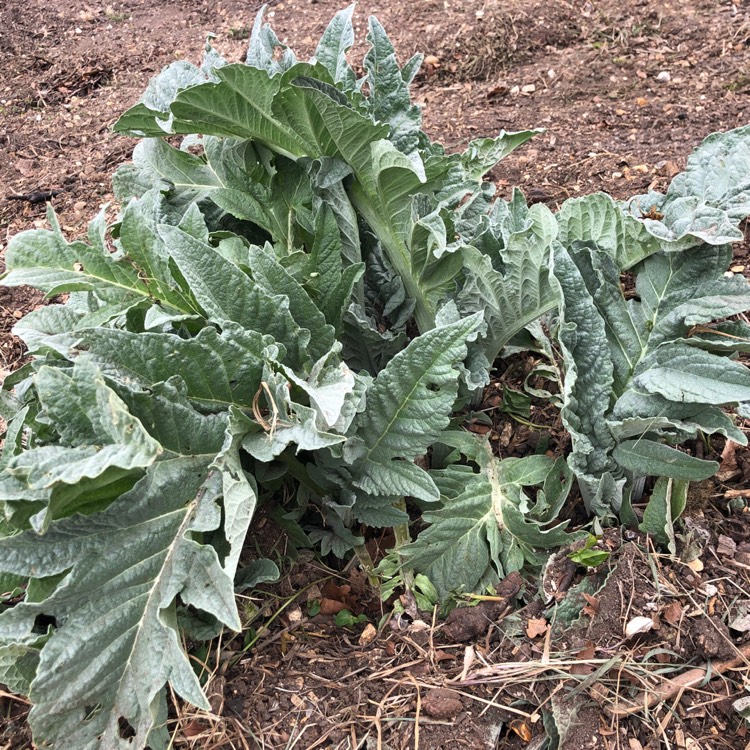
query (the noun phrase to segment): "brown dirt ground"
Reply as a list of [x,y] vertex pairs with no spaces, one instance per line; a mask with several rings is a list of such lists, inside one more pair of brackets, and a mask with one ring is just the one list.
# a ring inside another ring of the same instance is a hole
[[[443,626],[430,613],[384,622],[372,642],[363,637],[363,625],[336,627],[331,615],[312,615],[310,601],[339,601],[377,626],[385,612],[354,570],[332,570],[309,558],[286,570],[281,582],[242,600],[248,630],[234,641],[214,643],[205,658],[213,674],[208,684],[214,715],[191,714],[184,706],[173,711],[174,743],[177,748],[477,748],[542,748],[544,711],[578,715],[563,745],[572,750],[587,748],[750,748],[750,732],[731,711],[731,703],[750,682],[744,608],[750,605],[750,542],[746,512],[727,506],[750,485],[750,453],[739,449],[723,480],[700,485],[692,492],[682,546],[699,560],[689,566],[650,554],[642,536],[608,534],[601,544],[613,554],[602,570],[587,575],[561,554],[548,569],[538,594],[535,580],[507,582],[509,598],[465,611]],[[368,13],[379,15],[403,59],[416,50],[429,55],[416,87],[428,132],[451,148],[501,129],[546,128],[546,132],[508,159],[492,175],[502,192],[518,184],[531,199],[555,206],[568,197],[604,189],[619,199],[665,184],[707,133],[750,123],[750,6],[741,0],[599,0],[595,2],[556,0],[417,0],[408,4],[386,0],[360,3],[355,22],[362,38]],[[17,231],[44,225],[44,194],[49,195],[66,231],[79,236],[100,205],[111,201],[110,174],[129,154],[134,142],[111,134],[108,127],[141,93],[150,77],[175,58],[199,59],[207,32],[216,33],[215,45],[231,60],[241,59],[256,7],[235,0],[72,2],[56,5],[38,0],[6,0],[0,10],[0,252]],[[272,2],[269,15],[278,33],[302,55],[308,54],[340,1]],[[690,665],[713,664],[712,680],[628,719],[614,715],[611,707]],[[23,359],[23,349],[9,331],[18,318],[43,301],[31,290],[0,289],[0,367],[11,370]],[[0,748],[30,748],[23,702],[1,696]],[[541,437],[526,426],[507,421],[491,425],[493,436],[507,454],[520,454]],[[568,629],[555,622],[549,598],[584,608],[580,620]],[[269,520],[260,520],[258,533],[281,558],[288,552]],[[651,618],[652,630],[627,639],[623,627],[637,616]],[[736,250],[737,263],[745,264],[747,243]],[[744,658],[717,674],[739,651]],[[547,432],[559,443],[555,424]]]

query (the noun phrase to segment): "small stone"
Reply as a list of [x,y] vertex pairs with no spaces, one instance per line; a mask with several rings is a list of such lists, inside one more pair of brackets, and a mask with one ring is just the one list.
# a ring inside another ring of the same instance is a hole
[[652,618],[641,616],[637,616],[633,618],[626,624],[624,632],[627,637],[631,637],[637,634],[648,632],[654,627],[654,622]]
[[746,614],[739,616],[733,620],[729,624],[729,628],[740,632],[745,633],[750,631],[750,614]]
[[537,87],[533,84],[526,84],[528,85],[524,85],[521,89],[521,93],[526,94],[530,94],[535,92]]
[[741,273],[745,270],[745,266],[743,265],[735,265],[737,266],[732,266],[730,270],[734,273]]
[[667,83],[671,81],[671,74],[667,71],[660,71],[656,77],[656,80],[663,83]]
[[517,85],[514,86],[510,88],[510,94],[515,96],[516,95],[520,94],[521,88]]
[[361,634],[358,642],[361,647],[367,646],[376,638],[377,634],[377,629],[370,623],[368,623]]
[[287,611],[287,617],[290,625],[298,625],[302,622],[303,614],[301,609],[297,604]]

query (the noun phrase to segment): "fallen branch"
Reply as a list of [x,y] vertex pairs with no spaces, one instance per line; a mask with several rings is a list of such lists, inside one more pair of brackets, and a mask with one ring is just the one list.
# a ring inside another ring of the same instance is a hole
[[[639,712],[645,709],[650,709],[661,703],[679,694],[700,684],[707,677],[709,667],[705,666],[689,670],[674,679],[667,679],[651,690],[640,693],[632,706],[622,707],[618,705],[606,709],[613,717],[625,717]],[[736,667],[750,658],[750,642],[738,650],[736,656],[731,659],[711,664],[711,675],[719,675]]]

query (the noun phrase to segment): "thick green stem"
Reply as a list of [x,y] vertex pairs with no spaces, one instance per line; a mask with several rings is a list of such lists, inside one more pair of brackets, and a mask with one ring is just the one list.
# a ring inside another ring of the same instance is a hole
[[[408,522],[394,527],[395,543],[395,548],[397,552],[402,547],[411,542]],[[406,504],[403,498],[395,504],[396,508],[406,513]]]
[[358,559],[361,567],[367,575],[370,585],[374,588],[379,590],[380,586],[380,581],[375,572],[375,565],[365,544],[354,546],[354,552]]
[[[405,588],[409,591],[412,591],[414,583],[414,578],[412,570],[405,567],[403,558],[399,551],[403,547],[411,542],[411,538],[409,530],[408,522],[394,527],[395,544],[394,551],[398,556],[402,576]],[[393,505],[400,510],[406,512],[406,504],[403,498]]]

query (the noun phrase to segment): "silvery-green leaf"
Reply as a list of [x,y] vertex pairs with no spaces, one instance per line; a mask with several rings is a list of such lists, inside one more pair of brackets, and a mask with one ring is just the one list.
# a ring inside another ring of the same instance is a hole
[[559,226],[559,241],[569,250],[577,242],[592,243],[613,258],[619,269],[624,270],[630,268],[642,260],[660,249],[660,244],[636,218],[625,213],[609,195],[604,193],[596,193],[591,195],[566,200],[557,215]]
[[186,396],[187,387],[181,377],[175,376],[144,389],[137,388],[135,383],[124,385],[115,380],[111,382],[121,398],[127,405],[129,410],[143,425],[151,436],[157,440],[166,452],[184,456],[202,455],[211,459],[220,451],[223,443],[227,424],[227,412],[204,415],[198,412]]
[[236,417],[237,407],[231,406],[224,444],[209,468],[217,470],[221,476],[223,501],[223,533],[230,548],[223,561],[222,567],[228,577],[234,580],[243,546],[257,503],[257,488],[254,481],[243,469],[239,450],[246,431],[246,420]]
[[36,386],[43,416],[59,435],[59,443],[33,447],[10,457],[5,465],[4,472],[11,482],[19,485],[16,492],[20,499],[35,500],[42,491],[48,499],[48,504],[37,515],[34,525],[39,530],[46,528],[53,519],[76,512],[92,512],[113,499],[111,489],[125,481],[125,488],[139,477],[144,469],[154,463],[162,452],[162,447],[148,433],[140,421],[129,412],[125,403],[105,384],[101,374],[93,366],[80,364],[68,371],[47,366],[40,368],[36,378]]
[[[410,299],[402,278],[395,272],[380,243],[376,243],[367,248],[365,273],[363,279],[364,310],[378,328],[387,334],[396,335],[406,330],[407,325],[414,314],[415,306],[414,300]],[[356,305],[352,305],[350,310],[354,310]]]
[[569,251],[569,256],[576,266],[587,291],[590,295],[595,308],[591,315],[598,315],[602,319],[613,368],[613,391],[618,394],[626,389],[636,367],[639,363],[647,346],[648,332],[637,307],[624,299],[620,283],[620,271],[614,259],[597,248],[585,246],[576,246]]
[[[426,575],[436,587],[443,601],[454,591],[480,592],[517,568],[517,563],[538,546],[549,548],[569,543],[574,537],[564,531],[566,522],[546,530],[539,519],[531,518],[539,502],[550,502],[558,509],[569,491],[571,477],[562,460],[557,462],[545,456],[500,460],[493,456],[489,445],[461,435],[444,437],[478,463],[479,473],[470,466],[454,464],[444,469],[431,472],[440,493],[441,504],[438,509],[427,509],[423,514],[423,522],[429,524],[412,543],[400,548],[410,567]],[[545,484],[548,494],[533,504],[522,488]],[[567,476],[563,482],[553,486],[550,476],[561,471]],[[513,551],[520,551],[520,557]]]
[[9,243],[5,255],[7,274],[3,277],[2,284],[8,286],[31,285],[51,296],[64,292],[105,290],[116,288],[128,293],[134,300],[148,298],[149,292],[146,284],[142,282],[136,269],[122,257],[109,251],[104,234],[106,228],[105,217],[103,210],[91,223],[89,229],[89,244],[80,240],[68,243],[65,239],[53,211],[49,207],[47,217],[52,227],[51,231],[38,229],[25,231],[13,237]]
[[693,299],[695,290],[704,282],[720,279],[731,260],[731,249],[725,246],[715,247],[707,245],[701,245],[688,251],[677,253],[658,253],[649,258],[638,271],[636,279],[636,290],[642,303],[645,317],[655,323],[664,313],[664,309],[672,309],[675,305]]
[[[32,417],[31,407],[28,405],[21,407],[19,403],[18,409],[11,413],[6,412],[1,415],[6,425],[3,437],[2,453],[0,457],[0,471],[6,466],[12,456],[16,455],[26,448],[27,434],[27,420]],[[0,391],[0,395],[11,396],[6,392]],[[3,524],[0,520],[0,532],[3,532]]]
[[676,342],[662,345],[654,352],[649,361],[650,366],[634,378],[634,385],[651,393],[658,394],[671,401],[721,405],[726,405],[750,400],[750,369],[740,362],[721,357],[685,344]]
[[84,313],[77,311],[68,305],[46,305],[26,314],[13,328],[13,333],[23,340],[30,353],[40,356],[52,353],[57,353],[67,358],[73,345],[77,340],[75,331],[84,317]]
[[419,130],[421,123],[421,113],[418,107],[412,103],[409,91],[409,80],[405,79],[396,59],[395,50],[384,29],[373,15],[368,20],[369,31],[367,39],[371,46],[364,60],[369,90],[368,104],[374,120],[390,125],[389,138],[400,152],[410,154],[416,151],[419,143]]
[[[155,720],[155,710],[162,688],[168,680],[178,694],[201,708],[209,708],[179,639],[174,609],[176,598],[211,614],[228,626],[238,630],[241,626],[233,596],[232,581],[222,569],[215,550],[199,541],[203,533],[216,530],[221,522],[216,481],[208,475],[204,458],[178,458],[153,464],[145,478],[102,513],[89,517],[77,516],[55,522],[43,537],[31,531],[0,541],[2,568],[21,575],[50,576],[69,571],[43,601],[22,603],[0,615],[0,642],[12,642],[31,633],[37,616],[43,613],[59,624],[44,647],[30,692],[35,704],[29,718],[37,743],[81,748],[145,747]],[[134,729],[134,739],[122,740],[119,724],[121,717]]]
[[271,338],[227,322],[220,333],[212,327],[203,328],[194,338],[186,339],[172,334],[154,333],[133,333],[125,331],[98,329],[84,331],[79,335],[77,347],[81,361],[93,361],[105,375],[127,385],[147,388],[178,375],[185,384],[187,397],[201,409],[211,412],[226,409],[229,404],[235,404],[249,408],[260,385],[266,354],[273,350]]
[[442,301],[452,293],[455,288],[456,281],[463,264],[462,253],[463,247],[460,242],[448,242],[447,227],[440,209],[431,209],[430,201],[423,196],[416,196],[412,201],[411,225],[407,237],[407,245],[410,256],[411,275],[416,280],[421,297],[430,310],[437,310]]
[[648,504],[644,512],[643,521],[640,525],[641,530],[650,534],[656,539],[658,543],[668,548],[672,555],[676,554],[676,545],[673,524],[683,511],[686,504],[689,481],[660,477],[657,481]]
[[291,87],[285,87],[280,94],[282,75],[269,76],[266,70],[246,64],[233,64],[222,67],[216,73],[219,82],[204,84],[187,89],[178,94],[170,108],[174,116],[173,128],[176,132],[193,133],[254,139],[285,155],[292,157],[301,155],[320,156],[321,152],[310,153],[310,147],[317,141],[305,141],[310,132],[297,133],[289,122],[288,113],[274,114],[271,105],[278,93],[288,109],[296,109],[301,116],[304,108],[299,94]]
[[[171,106],[176,131],[252,139],[287,157],[316,160],[326,157],[342,158],[352,170],[355,178],[349,190],[349,197],[382,242],[390,260],[415,302],[419,328],[426,331],[434,325],[435,300],[445,293],[460,270],[456,255],[446,254],[442,262],[433,257],[429,264],[412,265],[411,254],[417,251],[427,258],[423,244],[415,248],[409,245],[413,226],[412,205],[417,193],[435,191],[454,160],[431,155],[428,175],[417,151],[412,149],[409,159],[385,139],[391,130],[388,126],[377,124],[347,104],[346,97],[327,80],[329,73],[323,65],[312,66],[299,63],[282,75],[270,75],[264,70],[245,65],[227,65],[215,71],[219,82],[192,87],[181,92]],[[378,92],[370,106],[382,108],[382,116],[408,141],[414,124],[411,120],[412,104],[407,106],[408,92],[402,71],[397,76],[388,74],[390,62],[378,84]],[[391,60],[388,41],[373,24],[373,61]],[[427,214],[420,210],[419,220]],[[426,177],[431,183],[425,189]]]
[[214,69],[226,64],[225,60],[210,42],[215,38],[215,34],[209,33],[206,40],[203,59],[201,65],[201,70],[209,77]]
[[701,481],[714,475],[720,466],[717,462],[698,459],[669,446],[646,439],[622,441],[614,450],[613,456],[621,466],[639,476],[648,476],[667,477],[678,480],[693,481]]
[[159,137],[170,131],[170,119],[169,106],[180,90],[203,83],[213,77],[210,72],[202,69],[187,61],[179,60],[168,65],[156,76],[151,79],[144,94],[139,102],[124,113],[114,125],[114,130],[120,133],[137,136]]
[[343,268],[344,249],[338,224],[333,210],[323,202],[318,211],[316,217],[314,241],[310,256],[314,277],[310,282],[317,305],[324,315],[328,323],[334,326],[337,332],[341,331],[344,316],[352,298],[355,285],[364,274],[364,264],[358,263]]
[[[265,411],[264,424],[257,424],[244,417],[248,427],[248,432],[242,443],[243,449],[260,461],[270,462],[278,456],[290,445],[295,445],[297,452],[305,450],[313,451],[333,446],[344,441],[344,437],[319,428],[316,410],[292,401],[286,378],[267,369],[262,380],[267,385],[258,401],[258,406]],[[238,419],[242,416],[237,410],[233,410],[233,415]]]
[[215,204],[235,218],[254,223],[269,233],[274,243],[283,243],[290,251],[298,242],[296,224],[312,207],[313,193],[309,175],[300,165],[278,155],[274,160],[274,173],[257,175],[239,174],[225,180],[225,185],[212,191],[208,196]]
[[[493,509],[492,485],[483,477],[474,473],[470,467],[457,465],[432,474],[441,495],[441,509],[423,511],[422,521],[430,526],[422,530],[415,542],[400,548],[400,552],[405,558],[409,567],[428,576],[437,589],[441,600],[445,600],[452,591],[475,592],[480,581],[485,581],[485,585],[496,583],[505,572],[499,558],[492,555],[492,548],[503,549],[499,529]],[[456,482],[460,488],[456,492]]]
[[171,188],[182,192],[187,191],[187,196],[192,200],[196,200],[218,188],[223,186],[223,182],[204,156],[197,156],[190,152],[175,148],[164,140],[155,138],[140,141],[136,146],[133,153],[133,165],[139,169],[143,179],[148,178],[156,187],[163,182]]
[[288,368],[284,368],[286,376],[306,393],[310,399],[310,403],[318,412],[324,429],[331,429],[340,424],[348,396],[354,392],[358,378],[349,368],[345,362],[340,361],[338,352],[332,351],[313,365],[309,377],[304,380],[295,375],[293,371]]
[[158,299],[161,306],[165,301],[166,314],[188,314],[192,312],[190,300],[173,276],[169,263],[170,256],[157,230],[157,225],[164,221],[164,198],[158,189],[154,188],[143,194],[139,199],[130,201],[124,209],[119,230],[119,245],[138,273],[140,280],[145,283],[152,297]]
[[326,67],[336,83],[341,83],[345,89],[355,90],[357,86],[356,75],[346,59],[346,54],[354,43],[354,32],[352,22],[352,17],[355,6],[352,4],[335,15],[329,23],[316,48],[315,59]]
[[[703,331],[712,321],[750,309],[750,287],[744,279],[722,275],[731,256],[729,248],[703,245],[678,253],[655,252],[635,267],[637,298],[625,301],[616,263],[596,246],[578,243],[568,253],[583,285],[577,288],[560,278],[564,293],[563,321],[573,303],[579,306],[586,293],[594,306],[587,311],[592,322],[598,320],[608,351],[591,359],[587,366],[594,378],[606,354],[614,366],[612,388],[600,393],[600,429],[607,429],[616,442],[649,434],[666,437],[672,443],[694,437],[699,429],[707,433],[722,433],[744,443],[745,438],[718,406],[740,402],[750,395],[750,372],[744,364],[724,356],[733,352],[731,345],[717,346],[702,340]],[[584,494],[600,496],[605,473],[618,485],[614,463],[594,468],[580,464],[576,470]],[[613,459],[622,458],[621,467],[638,471],[628,465],[630,453],[620,450]],[[563,417],[581,410],[577,403],[565,403]],[[611,443],[605,452],[610,453],[615,444]]]
[[407,341],[405,332],[380,331],[373,320],[368,318],[362,309],[357,305],[352,305],[344,316],[343,329],[340,337],[343,345],[344,357],[354,370],[363,370],[372,375],[376,375],[394,355],[403,350]]
[[321,548],[321,554],[326,555],[331,552],[341,559],[355,547],[364,543],[364,538],[353,534],[335,514],[331,513],[326,516],[326,529],[314,529],[309,532],[308,536],[313,543],[319,543]]
[[688,342],[691,345],[717,353],[726,352],[738,352],[746,353],[750,352],[750,325],[740,320],[731,320],[712,324],[693,331]]
[[260,559],[252,560],[249,564],[239,569],[235,577],[235,593],[242,593],[257,586],[261,583],[277,581],[281,575],[277,565],[271,560],[262,558]]
[[707,434],[719,433],[743,445],[747,443],[747,438],[722,409],[711,405],[669,401],[661,396],[631,386],[615,403],[608,423],[617,440],[625,440],[648,432],[667,434],[676,430],[685,434],[689,437],[696,437],[698,429]]
[[11,692],[17,695],[29,695],[30,687],[37,670],[39,659],[39,648],[25,643],[0,642],[0,682]]
[[610,453],[616,443],[606,424],[606,416],[609,410],[613,384],[613,366],[608,344],[604,321],[598,313],[579,269],[561,245],[557,245],[553,254],[555,278],[559,284],[564,303],[561,308],[559,338],[565,365],[564,404],[561,413],[564,422],[572,437],[573,451],[569,459],[571,467],[577,475],[599,475],[615,469]]
[[519,191],[509,206],[518,214],[513,220],[519,228],[504,233],[498,225],[494,254],[483,253],[470,246],[462,250],[465,280],[458,296],[458,302],[462,310],[467,313],[483,310],[487,326],[487,333],[482,344],[487,360],[492,363],[501,350],[518,332],[558,304],[558,294],[550,283],[548,269],[552,243],[556,236],[557,228],[553,214],[541,203],[528,208]]
[[[654,192],[636,197],[629,202],[626,209],[631,215],[642,221],[648,232],[658,239],[667,250],[680,250],[703,243],[718,245],[740,241],[743,237],[738,225],[750,212],[750,125],[723,133],[713,133],[689,157],[686,170],[674,178],[665,195]],[[662,214],[661,218],[651,218],[655,212]]]
[[325,316],[311,298],[305,289],[277,262],[269,248],[250,247],[249,260],[253,277],[268,294],[288,297],[289,303],[289,312],[299,327],[310,332],[307,350],[314,360],[318,360],[329,352],[335,340],[335,331],[327,322]]
[[293,65],[296,61],[295,55],[286,45],[281,43],[269,24],[262,23],[267,6],[263,5],[257,14],[253,27],[246,59],[246,64],[260,69],[272,76],[283,72]]
[[538,134],[543,133],[543,129],[532,129],[534,130],[507,132],[503,130],[495,137],[478,139],[471,141],[467,148],[461,155],[461,162],[468,176],[474,179],[480,179],[500,161],[519,147]]
[[272,336],[276,342],[283,344],[292,362],[298,365],[307,359],[305,349],[310,339],[309,331],[299,328],[289,310],[288,297],[272,294],[251,279],[240,269],[217,253],[212,247],[192,237],[178,228],[161,224],[159,231],[180,271],[188,283],[201,312],[216,322],[233,321],[247,329],[261,332]]
[[[362,261],[361,244],[357,214],[352,205],[342,181],[352,171],[341,158],[334,161],[343,166],[346,170],[337,180],[330,182],[325,175],[330,175],[334,171],[340,173],[341,170],[325,168],[334,160],[324,158],[310,162],[308,168],[316,195],[313,206],[316,217],[316,222],[320,220],[320,213],[329,209],[333,212],[339,229],[343,260],[351,264],[357,264]],[[316,228],[316,240],[319,234]]]
[[[419,157],[408,158],[389,141],[383,139],[387,131],[356,112],[339,104],[315,89],[309,87],[305,92],[314,105],[336,149],[354,170],[356,181],[350,186],[349,195],[353,205],[362,215],[382,243],[389,262],[402,280],[409,297],[415,300],[417,321],[421,331],[433,328],[436,305],[460,270],[460,259],[455,252],[444,254],[440,258],[433,253],[436,224],[423,222],[435,212],[434,208],[414,210],[415,202],[424,191],[429,191],[428,178],[437,180],[447,166],[438,165],[434,176],[428,177]],[[414,229],[420,221],[423,228]]]
[[[460,366],[462,381],[470,392],[476,392],[490,381],[490,374],[491,364],[485,353],[482,342],[476,340],[469,343],[466,359]],[[436,324],[439,327],[461,320],[462,314],[454,300],[450,300],[438,310],[436,317]],[[482,326],[480,333],[486,329]]]
[[396,355],[378,375],[368,390],[366,409],[354,420],[353,433],[361,442],[361,450],[350,459],[355,463],[354,484],[370,495],[395,496],[407,494],[427,500],[437,500],[438,493],[426,471],[409,462],[424,454],[448,423],[450,411],[457,394],[459,371],[456,366],[466,355],[466,341],[474,336],[481,322],[481,314],[476,314],[455,323],[434,329],[414,339],[404,351]]

